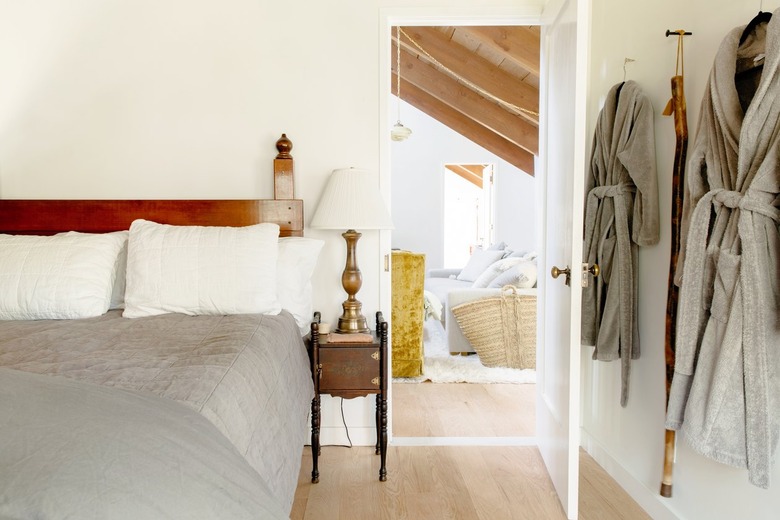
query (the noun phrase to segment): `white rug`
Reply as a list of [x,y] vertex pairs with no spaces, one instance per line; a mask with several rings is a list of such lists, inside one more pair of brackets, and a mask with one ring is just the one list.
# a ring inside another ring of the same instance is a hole
[[393,378],[393,382],[402,383],[417,383],[427,381],[439,383],[535,383],[535,370],[531,369],[496,368],[484,367],[476,354],[466,356],[458,355],[450,355],[447,345],[446,333],[440,321],[432,319],[427,319],[424,325],[424,360],[423,375],[412,378]]

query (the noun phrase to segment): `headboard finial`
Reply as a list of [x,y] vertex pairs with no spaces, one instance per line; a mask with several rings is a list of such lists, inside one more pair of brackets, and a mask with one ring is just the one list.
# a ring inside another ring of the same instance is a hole
[[279,153],[276,157],[278,159],[291,158],[291,152],[293,145],[291,140],[287,137],[285,133],[282,133],[281,137],[276,141],[276,147]]

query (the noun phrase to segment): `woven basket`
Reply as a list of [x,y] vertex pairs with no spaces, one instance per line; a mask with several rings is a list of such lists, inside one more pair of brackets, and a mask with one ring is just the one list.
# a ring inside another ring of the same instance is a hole
[[500,296],[479,299],[453,307],[452,311],[465,336],[469,341],[478,355],[482,364],[488,367],[535,368],[536,362],[536,295],[518,295],[514,286],[504,286]]

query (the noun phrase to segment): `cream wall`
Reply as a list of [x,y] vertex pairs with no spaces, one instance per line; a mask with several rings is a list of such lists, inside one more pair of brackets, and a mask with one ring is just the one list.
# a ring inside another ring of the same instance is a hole
[[[746,24],[758,11],[759,2],[734,2],[730,0],[646,1],[594,0],[593,5],[593,45],[591,51],[591,87],[589,95],[589,131],[592,136],[596,115],[609,88],[623,78],[623,63],[625,56],[637,60],[627,66],[627,78],[637,81],[651,99],[655,110],[656,146],[661,208],[661,240],[657,246],[641,248],[639,259],[639,318],[642,358],[633,363],[628,406],[624,409],[619,406],[620,368],[617,363],[596,363],[590,359],[591,349],[583,350],[583,416],[584,444],[656,518],[680,518],[690,520],[748,518],[754,520],[776,519],[780,513],[780,466],[775,466],[773,487],[767,492],[748,484],[746,471],[712,462],[689,449],[683,439],[679,439],[673,482],[673,499],[662,499],[658,495],[662,470],[664,431],[664,337],[666,290],[670,246],[671,176],[675,145],[674,125],[671,118],[662,116],[661,112],[670,97],[670,79],[675,70],[676,37],[665,38],[665,30],[683,28],[694,33],[685,39],[685,82],[691,146],[696,132],[699,107],[715,53],[723,37],[733,26]],[[775,0],[763,2],[764,11],[776,9],[780,3]]]
[[[387,16],[461,20],[541,11],[542,0],[339,0],[333,1],[207,0],[38,0],[27,2],[0,0],[0,198],[249,198],[273,196],[271,172],[275,141],[283,131],[293,140],[296,165],[296,196],[304,199],[308,224],[330,171],[352,165],[379,173],[383,147],[388,147],[386,105],[380,96],[381,81],[389,81],[389,65],[381,71],[381,47]],[[339,283],[345,256],[343,239],[338,233],[306,229],[306,235],[326,240],[314,278],[315,304],[327,321],[334,321],[346,296]],[[365,232],[357,248],[364,285],[358,296],[369,319],[389,299],[379,293],[388,276],[381,268],[390,243],[375,232]],[[373,399],[348,400],[344,407],[354,442],[371,443],[373,419]],[[344,441],[337,399],[323,402],[323,443]]]
[[[138,0],[37,0],[30,2],[0,0],[0,196],[7,198],[234,198],[270,197],[273,142],[285,131],[295,142],[297,196],[306,200],[308,222],[330,170],[350,165],[379,171],[388,146],[382,124],[390,122],[378,89],[389,73],[378,67],[383,17],[463,18],[481,15],[539,11],[542,1],[494,0],[273,1]],[[670,120],[656,116],[663,224],[661,243],[640,253],[641,330],[643,358],[635,363],[628,408],[618,407],[618,365],[593,365],[584,352],[584,430],[589,448],[658,519],[676,512],[680,518],[774,518],[780,509],[780,494],[748,486],[745,473],[708,461],[679,444],[673,500],[655,499],[660,478],[663,443],[663,322],[668,255],[669,176],[675,140]],[[732,25],[749,21],[758,4],[725,0],[645,1],[594,0],[591,103],[591,129],[602,93],[621,78],[624,56],[638,60],[629,66],[629,77],[645,87],[659,113],[668,98],[668,81],[674,70],[675,41],[663,37],[664,30],[685,27],[695,34],[686,40],[686,80],[692,136],[706,75],[720,39]],[[339,279],[344,260],[343,239],[336,233],[307,230],[307,235],[326,239],[315,280],[315,304],[330,322],[337,316],[343,295]],[[359,245],[359,256],[365,282],[359,296],[369,317],[380,307],[382,243],[376,232],[366,232]],[[347,421],[355,441],[370,442],[373,411],[370,399],[346,402]],[[324,442],[342,442],[337,399],[324,403]],[[779,7],[775,1],[765,1],[764,10]]]

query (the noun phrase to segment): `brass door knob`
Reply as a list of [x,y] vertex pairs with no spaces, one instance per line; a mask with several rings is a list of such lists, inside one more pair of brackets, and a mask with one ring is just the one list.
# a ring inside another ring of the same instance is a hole
[[590,266],[586,271],[595,277],[598,277],[600,273],[600,269],[599,265],[594,263],[594,264]]
[[554,279],[557,279],[561,274],[565,274],[565,285],[569,286],[571,279],[571,272],[568,266],[564,269],[560,269],[554,265],[551,270],[551,274]]

